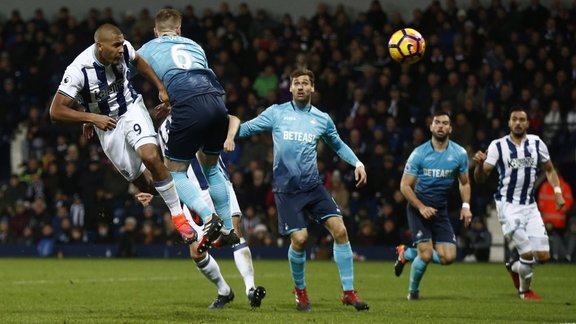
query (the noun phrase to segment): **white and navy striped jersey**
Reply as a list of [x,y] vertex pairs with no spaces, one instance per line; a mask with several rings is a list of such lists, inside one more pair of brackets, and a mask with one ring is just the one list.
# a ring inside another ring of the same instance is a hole
[[531,204],[535,202],[534,191],[534,185],[536,180],[540,165],[547,162],[550,158],[548,149],[546,145],[538,136],[528,134],[523,140],[520,145],[516,145],[508,135],[491,142],[488,149],[486,163],[497,167],[499,174],[499,184],[498,189],[494,196],[496,201],[505,201],[509,203],[525,205]]
[[96,48],[95,44],[89,47],[76,57],[76,59],[67,67],[62,80],[58,88],[58,92],[66,96],[74,99],[78,101],[90,112],[116,117],[123,115],[129,106],[134,102],[138,95],[129,82],[127,76],[129,64],[135,59],[136,55],[135,49],[128,41],[124,41],[124,59],[117,64],[113,65],[105,65],[98,61],[95,54]]

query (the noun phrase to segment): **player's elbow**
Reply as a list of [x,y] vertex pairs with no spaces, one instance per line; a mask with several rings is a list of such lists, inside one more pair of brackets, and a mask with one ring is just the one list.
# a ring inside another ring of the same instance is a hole
[[49,112],[51,122],[53,122],[54,123],[59,121],[59,116],[58,107],[57,109],[53,103],[50,107]]
[[408,194],[412,189],[409,185],[400,183],[402,184],[400,186],[400,191],[405,198],[409,197],[408,196]]

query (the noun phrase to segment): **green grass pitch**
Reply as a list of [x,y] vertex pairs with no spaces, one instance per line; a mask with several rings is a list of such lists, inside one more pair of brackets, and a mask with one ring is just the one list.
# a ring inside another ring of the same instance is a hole
[[483,264],[457,263],[450,266],[430,265],[421,285],[421,301],[406,301],[409,264],[400,278],[394,276],[391,262],[359,262],[355,264],[355,287],[371,307],[368,312],[357,312],[350,306],[343,306],[339,299],[341,293],[335,263],[328,261],[309,261],[306,268],[308,290],[312,308],[311,313],[300,313],[296,311],[287,261],[255,261],[256,283],[266,287],[268,293],[260,309],[252,310],[244,293],[244,286],[232,260],[220,261],[221,270],[236,294],[236,299],[223,310],[213,311],[206,308],[218,294],[214,286],[198,272],[192,260],[131,259],[0,259],[0,323],[284,323],[487,323],[543,323],[576,322],[576,265],[550,264],[535,268],[534,290],[543,296],[542,301],[521,301],[516,295],[509,277],[502,264]]

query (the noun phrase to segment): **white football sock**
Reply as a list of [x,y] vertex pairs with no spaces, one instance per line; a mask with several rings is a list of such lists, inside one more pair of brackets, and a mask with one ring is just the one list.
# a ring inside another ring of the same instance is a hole
[[250,289],[254,288],[254,270],[252,260],[251,252],[244,238],[240,238],[240,243],[234,247],[234,258],[236,266],[244,281],[246,291],[246,295],[248,295]]
[[222,275],[218,264],[208,253],[205,259],[197,263],[197,267],[200,272],[207,278],[217,286],[218,292],[219,295],[226,296],[230,294],[230,286],[227,284]]
[[181,206],[179,197],[176,190],[175,184],[171,176],[169,178],[163,181],[155,182],[154,183],[155,188],[166,204],[169,209],[172,216],[183,215],[183,211]]
[[534,263],[534,259],[530,260],[525,260],[521,258],[520,257],[520,261],[518,263],[518,271],[520,282],[520,286],[519,291],[521,292],[525,292],[529,290],[530,288],[531,280],[533,275],[532,268]]

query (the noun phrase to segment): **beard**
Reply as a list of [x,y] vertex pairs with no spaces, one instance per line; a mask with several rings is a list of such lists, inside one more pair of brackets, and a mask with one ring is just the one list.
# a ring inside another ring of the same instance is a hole
[[526,129],[523,129],[519,131],[514,129],[512,129],[512,136],[515,138],[519,139],[523,138],[526,134]]
[[446,142],[444,141],[448,140],[448,133],[444,133],[444,135],[439,135],[435,133],[432,133],[432,136],[436,141],[441,142]]

